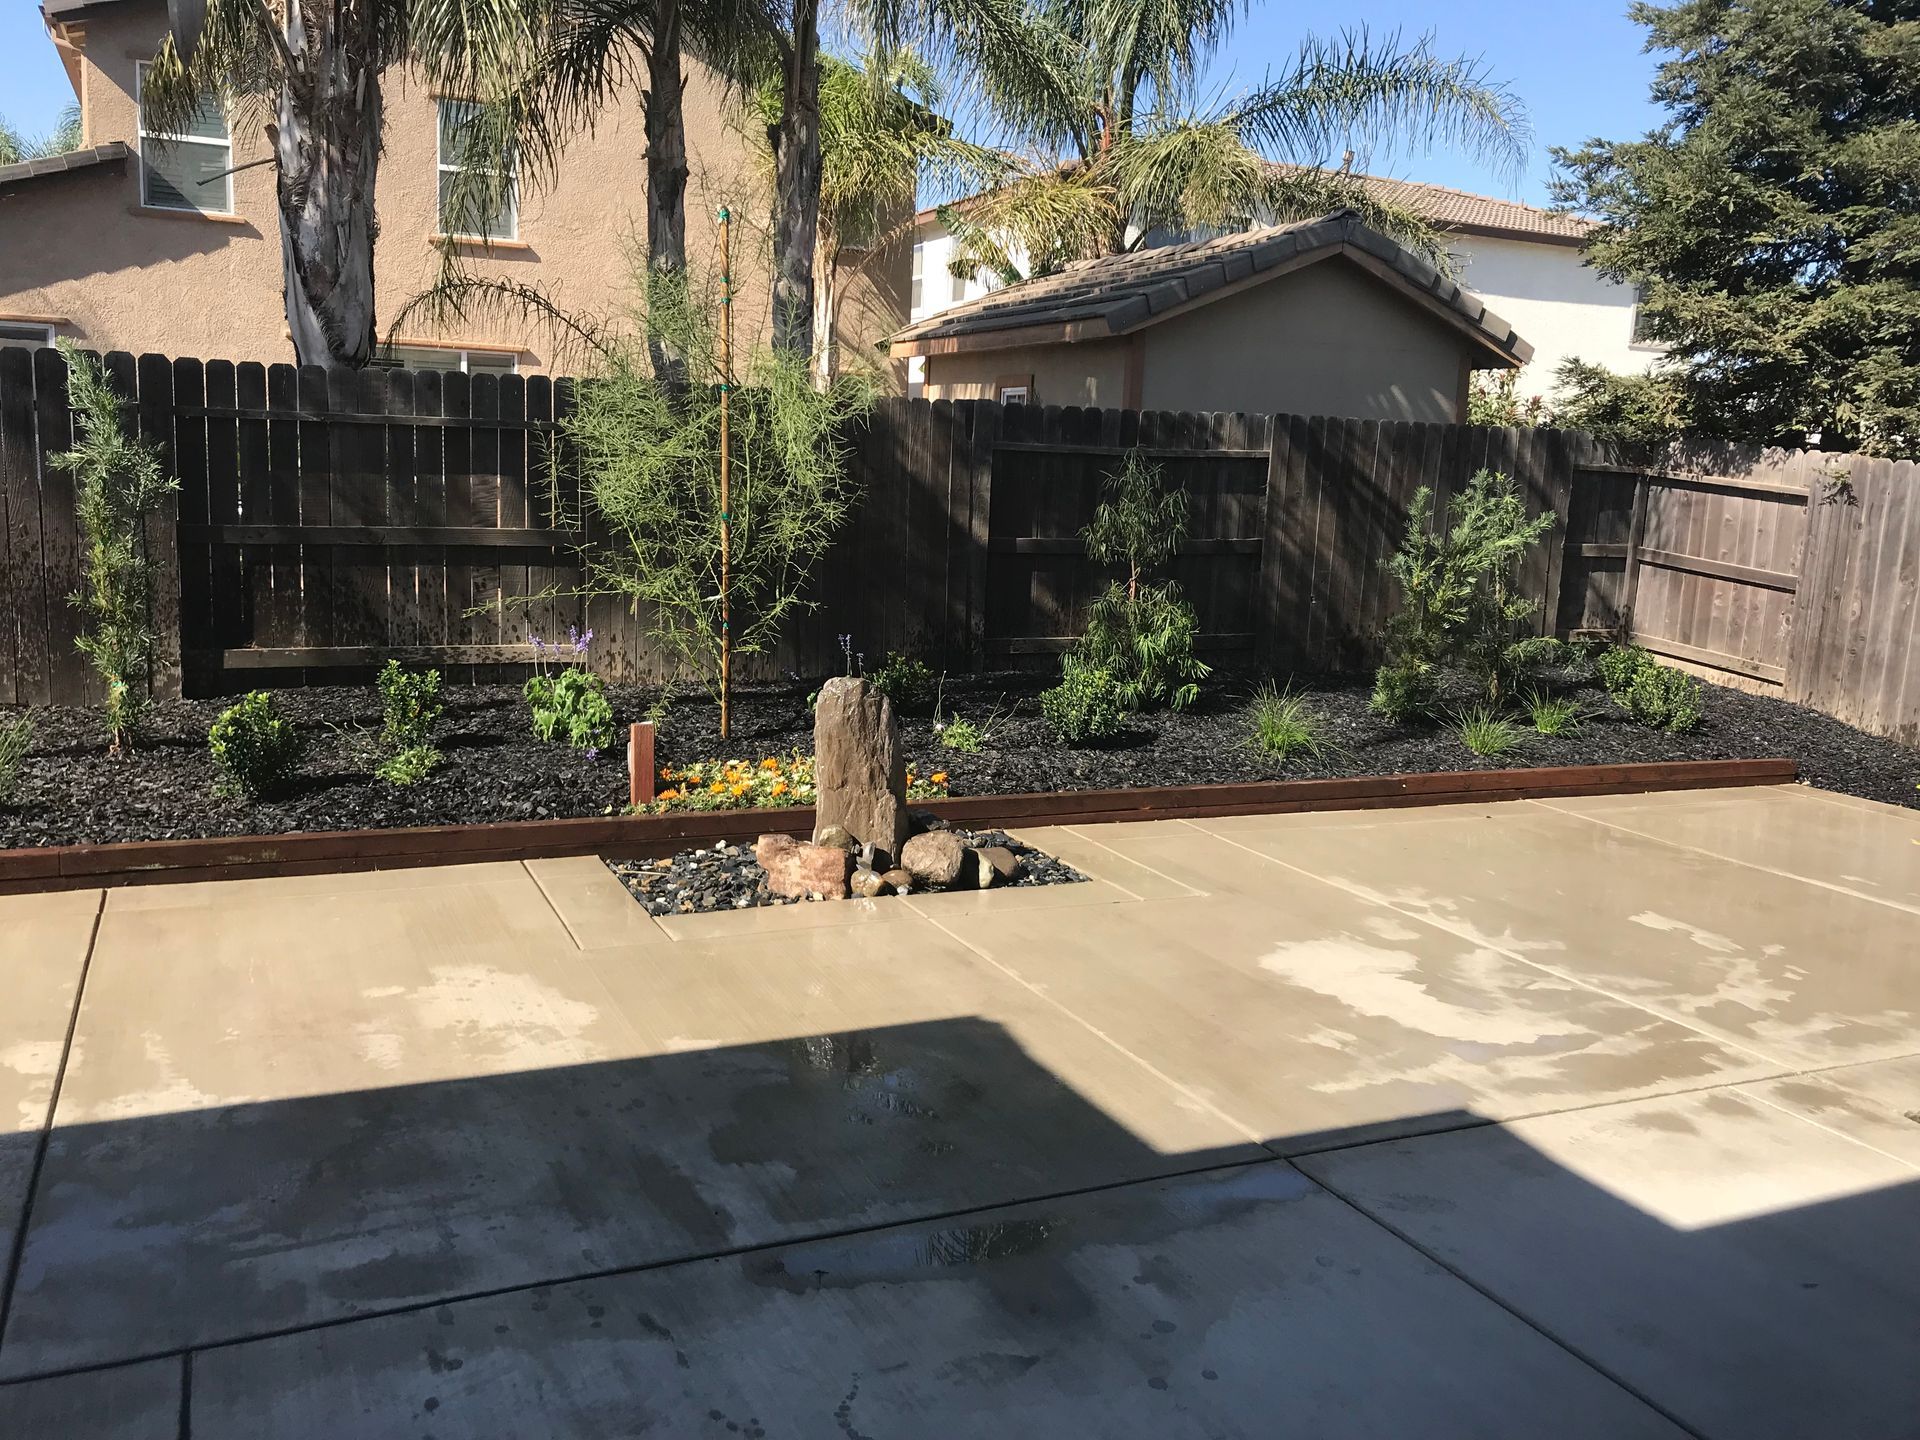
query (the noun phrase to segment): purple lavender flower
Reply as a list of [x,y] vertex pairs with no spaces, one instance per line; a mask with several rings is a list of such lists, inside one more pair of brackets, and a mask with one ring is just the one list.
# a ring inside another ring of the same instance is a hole
[[597,748],[589,747],[584,751],[585,759],[590,763],[596,760],[600,752]]

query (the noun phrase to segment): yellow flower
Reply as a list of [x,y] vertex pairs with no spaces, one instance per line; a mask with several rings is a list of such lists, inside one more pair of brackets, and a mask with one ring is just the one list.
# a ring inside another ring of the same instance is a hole
[[778,796],[786,793],[788,789],[787,781],[783,780],[776,780],[771,788],[771,794]]
[[947,781],[947,774],[944,772],[935,772],[931,777],[931,783],[937,785],[944,785]]
[[760,763],[762,769],[777,771],[779,768],[779,761],[771,756],[763,759]]
[[724,792],[726,787],[724,783],[720,781],[715,781],[708,786],[709,793],[718,795]]

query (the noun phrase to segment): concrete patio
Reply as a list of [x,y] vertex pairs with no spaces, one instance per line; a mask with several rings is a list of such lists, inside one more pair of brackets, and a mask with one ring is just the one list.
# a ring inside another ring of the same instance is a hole
[[325,1437],[930,1436],[1913,1437],[1920,1387],[1920,815],[1795,787],[1455,807],[1038,830],[1023,837],[1096,877],[1085,885],[650,920],[595,859],[0,898],[0,1233],[10,1241],[0,1314],[0,1437],[321,1440]]

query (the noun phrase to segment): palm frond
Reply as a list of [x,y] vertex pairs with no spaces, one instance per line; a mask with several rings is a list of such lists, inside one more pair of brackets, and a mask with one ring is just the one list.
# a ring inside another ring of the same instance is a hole
[[1329,40],[1308,37],[1287,70],[1231,103],[1217,118],[1237,130],[1248,143],[1276,157],[1316,163],[1351,147],[1366,164],[1368,155],[1400,148],[1427,149],[1440,144],[1454,146],[1512,176],[1523,166],[1531,134],[1524,108],[1506,87],[1493,81],[1484,62],[1476,58],[1445,59],[1434,53],[1430,36],[1404,46],[1397,32],[1376,40],[1364,27]]

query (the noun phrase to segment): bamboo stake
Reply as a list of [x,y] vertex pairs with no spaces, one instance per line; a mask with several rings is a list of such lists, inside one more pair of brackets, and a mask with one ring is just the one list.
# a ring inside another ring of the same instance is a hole
[[721,561],[720,594],[721,655],[720,662],[720,739],[730,739],[731,662],[730,599],[730,464],[729,415],[732,384],[732,348],[730,250],[730,211],[724,206],[718,212],[722,293],[720,324],[721,367],[719,437],[720,557]]

